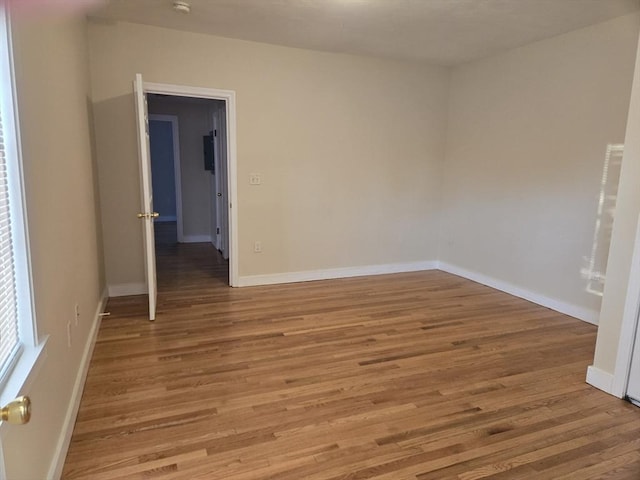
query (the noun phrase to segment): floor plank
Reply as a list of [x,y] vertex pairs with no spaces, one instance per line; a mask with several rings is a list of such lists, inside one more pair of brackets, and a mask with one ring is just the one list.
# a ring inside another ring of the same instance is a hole
[[[567,479],[640,479],[640,409],[590,387],[584,381],[586,368],[593,358],[596,327],[453,275],[435,271],[236,289],[227,288],[228,265],[209,244],[176,245],[169,241],[158,245],[158,320],[148,323],[144,296],[110,299],[110,316],[102,322],[63,474],[63,479],[144,479],[313,480],[366,479],[386,480]],[[166,230],[161,239],[173,238]]]

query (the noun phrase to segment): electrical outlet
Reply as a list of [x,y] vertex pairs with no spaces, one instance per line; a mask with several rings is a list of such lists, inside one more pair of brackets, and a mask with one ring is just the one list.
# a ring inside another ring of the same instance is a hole
[[71,329],[72,325],[70,320],[67,324],[67,333],[68,347],[71,348],[72,344],[72,333]]
[[80,313],[79,310],[79,305],[77,302],[75,305],[75,326],[78,326],[79,324]]
[[261,241],[255,241],[254,244],[254,253],[262,253],[262,246]]
[[250,174],[250,176],[249,181],[250,185],[260,185],[261,183],[261,175],[259,174]]

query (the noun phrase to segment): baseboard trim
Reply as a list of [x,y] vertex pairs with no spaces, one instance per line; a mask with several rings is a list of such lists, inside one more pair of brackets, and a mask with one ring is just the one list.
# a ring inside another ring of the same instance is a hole
[[50,479],[60,479],[62,472],[78,412],[87,374],[102,318],[100,314],[104,312],[108,299],[108,294],[106,288],[98,304],[95,314],[93,324],[88,337],[85,347],[65,418],[62,429],[47,477]]
[[437,268],[437,262],[433,261],[422,261],[416,262],[362,266],[317,270],[246,276],[240,276],[238,280],[238,287],[292,283],[321,280],[386,274],[411,272],[429,270],[433,270]]
[[594,387],[612,395],[618,396],[613,391],[614,379],[613,375],[598,368],[592,365],[587,368],[586,382]]
[[183,235],[183,238],[181,243],[211,243],[212,239],[210,235]]
[[549,297],[533,292],[506,282],[444,262],[439,262],[437,267],[441,270],[476,282],[532,302],[578,319],[594,325],[598,325],[599,312],[574,305]]
[[148,294],[146,283],[128,283],[124,284],[109,285],[108,290],[108,297],[116,297],[137,295]]
[[[599,312],[581,307],[533,292],[506,282],[444,262],[430,261],[374,265],[270,274],[239,276],[237,287],[280,284],[353,277],[399,273],[438,269],[485,285],[581,320],[594,325],[598,324]],[[147,288],[145,283],[128,283],[108,286],[109,297],[116,297],[147,294]],[[198,243],[205,237],[188,236],[184,239],[197,239]],[[206,237],[206,241],[210,242],[212,237]]]

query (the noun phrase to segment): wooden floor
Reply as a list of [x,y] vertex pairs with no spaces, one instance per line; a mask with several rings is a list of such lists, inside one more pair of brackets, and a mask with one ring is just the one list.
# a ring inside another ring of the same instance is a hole
[[112,315],[102,323],[63,475],[66,479],[356,480],[589,479],[640,479],[640,409],[584,384],[586,369],[593,357],[596,329],[590,325],[458,277],[436,271],[239,289],[226,288],[227,265],[210,247],[202,244],[159,247],[158,269],[160,290],[158,317],[154,324],[145,320],[145,297],[113,298],[108,307]]

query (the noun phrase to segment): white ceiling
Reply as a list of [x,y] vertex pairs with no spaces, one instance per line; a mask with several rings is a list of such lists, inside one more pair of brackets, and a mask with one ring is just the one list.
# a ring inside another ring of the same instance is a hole
[[215,35],[302,48],[415,60],[445,65],[458,64],[607,20],[640,9],[640,0],[189,0],[193,10],[189,16],[172,11],[172,0],[111,0],[106,6],[90,15],[96,18],[127,21]]

